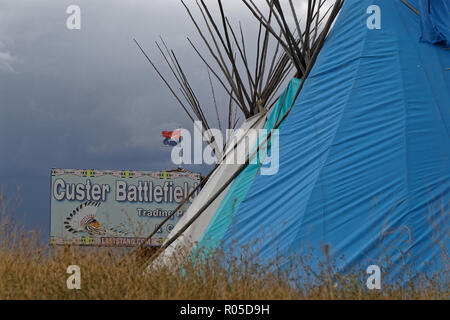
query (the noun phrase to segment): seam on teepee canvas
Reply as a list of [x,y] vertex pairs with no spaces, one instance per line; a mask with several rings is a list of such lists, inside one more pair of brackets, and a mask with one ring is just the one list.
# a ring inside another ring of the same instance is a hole
[[[346,100],[343,105],[344,106],[339,119],[336,124],[336,129],[333,136],[330,140],[328,150],[326,150],[320,165],[317,170],[319,171],[315,179],[314,184],[310,191],[306,201],[305,212],[306,215],[312,194],[315,189],[319,179],[324,166],[327,161],[331,147],[335,140],[339,127],[348,105],[348,103],[353,95],[353,90],[356,84],[356,77],[352,81],[351,87],[347,96]],[[354,72],[357,76],[360,71],[360,67],[363,58],[362,54],[365,50],[367,43],[367,38],[368,30],[369,29],[365,28],[365,32],[366,36],[363,36],[364,40],[360,54],[358,58],[358,66]],[[288,250],[294,245],[296,238],[297,240],[301,231],[301,227],[300,227],[293,239],[292,243],[289,245]],[[314,130],[317,132],[316,126],[314,124]],[[315,135],[315,139],[317,140],[317,135]],[[353,61],[356,58],[352,58]],[[304,220],[304,214],[303,217]]]

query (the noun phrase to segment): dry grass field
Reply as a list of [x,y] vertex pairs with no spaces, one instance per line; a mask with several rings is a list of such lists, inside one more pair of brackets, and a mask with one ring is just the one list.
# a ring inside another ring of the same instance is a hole
[[[42,236],[34,232],[27,232],[15,223],[11,215],[3,215],[1,219],[0,238],[0,299],[449,299],[448,282],[448,270],[438,273],[433,277],[423,277],[403,286],[382,286],[382,290],[368,290],[365,285],[365,270],[336,274],[331,263],[324,263],[319,273],[313,273],[303,259],[289,259],[288,267],[280,268],[282,257],[268,267],[259,265],[250,250],[243,250],[241,255],[235,255],[228,257],[221,253],[216,253],[202,263],[186,262],[181,270],[159,269],[144,274],[139,258],[122,249],[60,247],[52,248],[41,242]],[[68,265],[78,265],[81,269],[81,290],[68,290],[66,283],[69,276],[66,272]],[[4,213],[8,206],[2,205],[0,208]],[[303,270],[300,276],[297,270]]]

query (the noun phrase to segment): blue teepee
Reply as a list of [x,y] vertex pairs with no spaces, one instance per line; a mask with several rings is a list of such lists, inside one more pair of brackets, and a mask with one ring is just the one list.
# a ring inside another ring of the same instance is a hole
[[[449,120],[450,98],[450,50],[445,47],[449,45],[450,6],[448,0],[408,0],[407,4],[400,0],[347,0],[317,60],[280,132],[280,167],[276,176],[256,175],[254,168],[248,169],[248,174],[240,176],[234,181],[197,247],[228,248],[235,244],[246,244],[258,239],[261,259],[271,260],[279,253],[300,254],[310,248],[320,257],[324,245],[328,246],[331,257],[343,268],[361,265],[384,264],[386,257],[394,266],[391,276],[398,275],[403,264],[412,272],[426,272],[440,266],[443,260],[447,263],[450,192],[449,176],[450,158]],[[370,27],[367,22],[371,14],[368,8],[374,5],[380,8],[380,24],[378,28]]]

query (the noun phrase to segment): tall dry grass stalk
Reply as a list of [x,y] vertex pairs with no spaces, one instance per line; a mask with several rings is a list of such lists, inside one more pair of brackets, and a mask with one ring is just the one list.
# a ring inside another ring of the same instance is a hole
[[[187,259],[181,269],[159,268],[144,272],[138,257],[128,255],[128,250],[104,248],[48,247],[36,232],[27,232],[16,223],[9,212],[11,205],[1,205],[0,254],[0,299],[449,299],[448,280],[439,275],[429,278],[425,277],[414,282],[414,285],[390,286],[383,285],[382,290],[369,291],[365,285],[365,270],[356,270],[340,274],[333,271],[332,261],[327,261],[315,271],[307,265],[308,257],[279,257],[271,263],[262,265],[258,260],[252,247],[241,248],[232,255],[228,255],[223,252],[215,252],[206,259]],[[81,290],[68,290],[66,283],[69,276],[66,272],[68,265],[78,265],[81,269]],[[6,199],[0,197],[4,204]]]

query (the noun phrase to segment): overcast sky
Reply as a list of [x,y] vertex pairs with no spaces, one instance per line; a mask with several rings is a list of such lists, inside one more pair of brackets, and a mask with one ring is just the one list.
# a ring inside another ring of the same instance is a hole
[[[85,168],[108,169],[159,170],[174,168],[170,158],[170,150],[162,144],[161,131],[174,129],[181,125],[190,128],[187,118],[131,40],[136,37],[147,51],[154,53],[154,42],[161,34],[181,58],[195,86],[207,84],[206,68],[187,45],[186,36],[196,38],[194,30],[178,0],[87,0],[83,1],[47,0],[0,0],[0,185],[7,187],[10,198],[14,197],[17,185],[21,188],[20,218],[26,213],[27,226],[48,232],[50,168]],[[67,7],[75,3],[81,7],[81,30],[66,29]],[[227,1],[227,7],[232,16],[239,17],[244,11],[239,0]],[[191,169],[205,172],[206,168],[192,167]]]
[[[191,128],[190,122],[132,41],[133,36],[156,58],[154,42],[161,34],[180,57],[198,93],[202,101],[211,101],[208,88],[209,84],[205,67],[187,44],[186,37],[198,38],[179,0],[38,0],[0,0],[0,184],[7,187],[11,198],[17,185],[21,188],[21,213],[26,213],[27,226],[48,231],[48,226],[51,168],[74,168],[160,170],[173,168],[170,158],[170,150],[162,144],[161,131],[181,127]],[[239,0],[226,0],[225,4],[229,15],[244,22],[244,29],[250,36],[255,23],[247,23],[251,17]],[[67,7],[75,3],[81,7],[81,30],[66,29]],[[188,169],[206,172],[206,167],[191,167]],[[226,104],[226,97],[219,97],[219,104]]]

